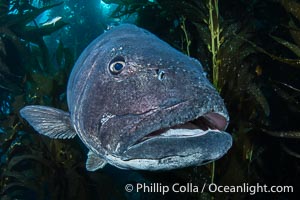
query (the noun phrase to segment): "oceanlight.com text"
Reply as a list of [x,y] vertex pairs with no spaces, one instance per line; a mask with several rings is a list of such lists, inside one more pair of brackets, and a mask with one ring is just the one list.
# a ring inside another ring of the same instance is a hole
[[128,192],[135,192],[140,193],[138,192],[149,193],[160,193],[164,195],[169,192],[180,193],[198,193],[209,192],[216,193],[214,192],[225,193],[247,193],[251,195],[255,195],[257,193],[275,193],[290,192],[294,192],[293,186],[268,186],[264,184],[257,183],[256,185],[249,185],[248,183],[244,183],[240,185],[232,186],[218,185],[214,183],[209,184],[205,183],[202,185],[195,185],[192,183],[184,183],[186,184],[175,183],[172,185],[164,185],[161,183],[152,183],[148,184],[144,183],[137,183],[135,184],[129,184],[125,185],[125,190]]
[[293,186],[268,186],[265,184],[261,184],[257,183],[256,185],[250,185],[247,183],[243,183],[242,185],[234,186],[225,186],[217,185],[214,183],[210,183],[212,184],[208,184],[208,190],[211,192],[230,193],[229,192],[235,193],[237,192],[244,193],[248,193],[251,195],[253,195],[257,193],[276,193],[289,192],[293,192]]

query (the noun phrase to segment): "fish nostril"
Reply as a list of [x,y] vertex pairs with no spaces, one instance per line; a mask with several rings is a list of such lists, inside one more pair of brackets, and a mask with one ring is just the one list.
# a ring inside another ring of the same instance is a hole
[[162,81],[164,79],[165,75],[165,71],[158,69],[155,70],[158,78],[158,80]]

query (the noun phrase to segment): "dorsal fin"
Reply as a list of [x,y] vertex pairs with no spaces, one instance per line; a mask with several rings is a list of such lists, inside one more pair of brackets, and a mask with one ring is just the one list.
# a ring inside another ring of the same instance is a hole
[[70,116],[68,112],[65,112],[61,110],[50,107],[44,106],[37,106],[33,105],[35,106],[27,106],[20,110],[20,113],[23,118],[27,120],[30,125],[38,132],[51,138],[64,139],[68,139],[73,138],[77,135],[76,134],[75,130],[74,130],[70,120]]
[[106,161],[101,158],[95,154],[91,151],[89,151],[87,156],[88,156],[86,163],[86,169],[89,171],[95,171],[99,169],[104,167],[106,165]]

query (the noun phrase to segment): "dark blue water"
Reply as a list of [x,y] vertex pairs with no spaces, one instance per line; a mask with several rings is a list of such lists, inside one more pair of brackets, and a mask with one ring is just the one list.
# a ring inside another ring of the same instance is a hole
[[[232,0],[202,0],[171,0],[126,0],[122,1],[112,0],[67,0],[62,3],[56,0],[22,1],[0,1],[0,175],[0,199],[35,199],[39,200],[66,199],[106,199],[113,200],[126,199],[130,200],[175,199],[296,199],[296,194],[299,189],[300,163],[299,139],[300,135],[299,115],[300,83],[300,2],[296,0]],[[230,123],[227,130],[233,136],[233,146],[226,155],[213,164],[161,172],[122,170],[109,165],[94,172],[88,172],[85,168],[87,149],[77,137],[71,140],[52,140],[38,134],[19,114],[19,110],[26,105],[45,105],[67,110],[66,93],[67,82],[71,69],[82,51],[96,37],[114,27],[124,23],[133,23],[148,30],[177,49],[201,62],[209,79],[218,90],[224,100],[230,116]],[[278,186],[275,192],[270,192],[271,186]],[[218,75],[214,77],[214,68],[218,70]],[[132,191],[125,191],[132,186]]]

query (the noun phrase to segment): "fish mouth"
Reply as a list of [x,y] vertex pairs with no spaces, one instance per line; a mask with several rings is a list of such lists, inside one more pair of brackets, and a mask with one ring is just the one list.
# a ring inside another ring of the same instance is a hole
[[208,112],[200,116],[195,119],[188,121],[184,123],[175,125],[167,128],[163,128],[152,132],[144,136],[136,141],[132,146],[140,144],[148,140],[152,139],[156,137],[163,138],[161,137],[172,138],[178,138],[197,137],[202,136],[210,132],[210,131],[221,132],[225,130],[228,124],[228,119],[227,121],[228,116],[226,114],[213,112]]
[[[230,134],[224,131],[227,127],[229,120],[226,108],[220,98],[216,101],[208,101],[204,104],[196,106],[194,102],[189,101],[185,101],[153,113],[148,116],[148,120],[142,124],[147,124],[152,127],[151,122],[159,117],[162,121],[161,125],[151,129],[148,129],[146,133],[135,139],[122,154],[122,161],[133,169],[162,170],[167,170],[205,164],[220,158],[227,152],[232,145],[232,138]],[[144,131],[148,126],[143,126]]]

